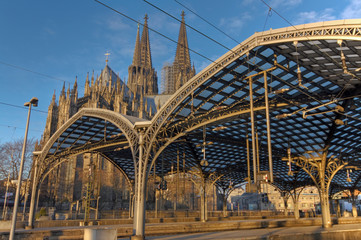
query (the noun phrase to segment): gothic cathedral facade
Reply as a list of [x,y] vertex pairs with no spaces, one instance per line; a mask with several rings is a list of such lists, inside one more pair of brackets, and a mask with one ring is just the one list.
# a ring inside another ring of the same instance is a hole
[[[55,92],[50,103],[44,132],[40,143],[35,146],[38,151],[60,127],[78,111],[82,108],[101,108],[111,110],[126,115],[147,119],[151,119],[171,95],[191,78],[195,75],[195,68],[191,65],[183,11],[175,59],[168,79],[169,83],[161,83],[174,87],[162,95],[158,95],[158,80],[157,73],[152,65],[152,61],[148,25],[148,18],[146,14],[141,37],[138,26],[132,63],[128,68],[128,79],[127,83],[116,74],[108,64],[106,59],[106,65],[99,75],[95,77],[93,72],[91,76],[87,75],[85,82],[84,96],[78,97],[78,84],[76,78],[72,89],[64,84],[57,103]],[[102,196],[101,200],[103,209],[126,208],[130,197],[129,188],[120,186],[127,186],[123,175],[108,161],[96,154],[87,153],[68,159],[51,172],[43,184],[40,198],[40,202],[45,202],[51,205],[64,203],[71,204],[84,198],[87,181],[89,181],[89,170],[92,166],[97,169],[96,176],[93,176],[94,185],[93,193],[97,196]]]

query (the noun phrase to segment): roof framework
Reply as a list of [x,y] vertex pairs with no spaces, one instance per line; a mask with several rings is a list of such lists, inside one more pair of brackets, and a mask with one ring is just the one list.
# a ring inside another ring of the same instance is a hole
[[[299,159],[311,159],[315,162],[321,162],[316,156],[323,150],[328,149],[325,162],[332,164],[340,168],[346,164],[350,167],[359,165],[359,152],[361,140],[360,95],[361,72],[360,21],[336,21],[300,26],[258,33],[248,39],[227,53],[196,76],[180,89],[153,120],[153,124],[148,131],[149,142],[156,142],[159,149],[170,149],[164,153],[169,164],[175,166],[177,159],[174,141],[180,139],[186,142],[181,145],[193,152],[193,164],[188,165],[189,169],[196,166],[206,173],[215,172],[223,176],[217,183],[225,189],[230,183],[237,184],[244,182],[247,175],[247,149],[246,138],[250,139],[251,130],[249,81],[252,76],[256,131],[259,135],[259,171],[268,171],[267,132],[266,123],[264,78],[262,74],[257,74],[276,66],[267,75],[270,108],[274,183],[282,190],[289,191],[298,186],[313,184],[311,174],[318,175],[317,171],[307,173],[302,170],[305,166]],[[345,187],[352,186],[346,180],[345,175],[343,170],[333,178],[335,183]],[[292,170],[297,173],[289,177],[289,169],[286,162],[281,160],[287,156],[288,147],[292,152]],[[201,166],[203,145],[205,145],[208,166]],[[252,160],[249,167],[253,173]],[[203,128],[206,128],[206,139],[204,133]],[[299,78],[298,68],[301,74]]]
[[[273,173],[273,185],[279,189],[284,196],[291,196],[296,203],[300,189],[308,185],[316,185],[320,195],[323,227],[327,228],[331,226],[328,196],[346,188],[352,192],[361,188],[361,150],[361,45],[361,20],[345,20],[311,24],[257,33],[228,52],[191,79],[177,91],[157,113],[150,122],[102,109],[82,109],[58,129],[38,154],[35,172],[30,213],[34,215],[35,188],[55,167],[70,156],[85,152],[98,152],[118,167],[127,177],[129,183],[134,190],[136,210],[134,220],[135,236],[145,236],[145,192],[149,174],[165,175],[173,172],[172,170],[194,173],[202,178],[201,211],[201,221],[207,221],[205,198],[206,182],[214,182],[225,197],[236,186],[252,180],[255,184],[260,173]],[[33,226],[33,218],[29,216],[29,226]]]
[[[312,184],[312,177],[297,163],[297,158],[311,159],[319,150],[328,148],[327,159],[336,159],[354,170],[351,175],[352,182],[347,182],[347,170],[342,170],[337,173],[332,183],[333,189],[361,187],[359,170],[360,165],[361,125],[361,87],[361,44],[361,21],[335,21],[257,33],[227,53],[193,78],[177,91],[152,120],[151,125],[144,134],[145,142],[144,163],[148,174],[155,170],[157,175],[169,174],[179,161],[182,171],[201,170],[205,175],[216,174],[220,177],[216,185],[224,189],[232,185],[242,184],[248,179],[247,156],[250,155],[250,171],[253,172],[252,153],[247,148],[247,143],[251,138],[249,81],[253,75],[252,81],[255,127],[258,135],[259,157],[259,171],[269,171],[264,79],[262,72],[274,68],[266,73],[268,84],[272,151],[273,161],[274,183],[281,191],[290,191],[296,187]],[[54,134],[41,152],[42,177],[64,158],[84,152],[99,152],[121,169],[130,180],[136,180],[136,170],[139,165],[138,152],[138,133],[134,128],[134,123],[143,120],[100,109],[82,109]],[[287,148],[291,149],[293,176],[288,175],[289,167],[283,159],[288,156]],[[201,165],[204,155],[204,150],[208,165]]]

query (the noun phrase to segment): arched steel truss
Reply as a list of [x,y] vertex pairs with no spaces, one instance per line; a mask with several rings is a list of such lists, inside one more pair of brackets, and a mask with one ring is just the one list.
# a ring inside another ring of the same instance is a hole
[[[73,116],[62,126],[56,131],[45,145],[38,157],[38,163],[41,167],[39,170],[39,178],[41,174],[47,172],[47,168],[61,159],[72,155],[76,155],[87,152],[98,152],[102,153],[106,151],[106,149],[114,150],[120,146],[125,146],[130,149],[132,156],[136,156],[137,150],[137,141],[138,137],[132,123],[127,118],[120,114],[115,112],[103,109],[92,109],[84,108],[79,111]],[[131,157],[133,161],[135,162],[135,157]],[[89,133],[90,130],[95,132]]]
[[58,129],[45,144],[41,151],[36,153],[35,160],[35,169],[33,177],[33,186],[30,215],[29,218],[29,226],[33,226],[33,222],[35,199],[35,194],[38,190],[38,186],[51,171],[53,169],[72,156],[88,152],[98,153],[114,164],[125,176],[129,184],[131,190],[134,192],[133,186],[130,181],[135,178],[137,151],[138,153],[138,134],[134,129],[134,121],[139,120],[133,117],[125,116],[115,112],[103,109],[90,109],[84,108],[79,111]]
[[[349,82],[350,76],[343,76],[339,78],[340,74],[326,78],[319,66],[314,67],[305,62],[299,64],[303,71],[302,76],[306,83],[311,83],[314,79],[326,86],[308,95],[306,90],[296,86],[291,82],[297,79],[297,61],[294,55],[289,54],[295,52],[304,58],[312,51],[312,46],[320,45],[320,51],[327,50],[326,45],[337,44],[337,40],[343,40],[346,46],[349,42],[351,46],[360,41],[361,35],[360,20],[343,20],[303,25],[257,33],[234,48],[194,77],[179,90],[174,95],[162,108],[152,120],[152,124],[146,132],[145,138],[148,143],[152,143],[145,152],[145,160],[152,156],[154,162],[162,151],[175,140],[183,137],[198,128],[216,123],[220,123],[227,128],[227,119],[230,120],[249,111],[249,101],[244,100],[249,96],[244,95],[243,99],[239,98],[231,104],[227,104],[227,100],[238,93],[242,81],[246,82],[250,74],[259,72],[272,65],[275,60],[272,53],[267,56],[257,54],[271,49],[280,59],[277,63],[280,67],[273,72],[267,74],[268,78],[276,79],[285,86],[292,87],[298,92],[286,95],[281,98],[274,98],[270,100],[272,112],[289,114],[300,109],[297,105],[306,108],[311,108],[315,103],[322,104],[333,99]],[[220,101],[212,103],[211,107],[207,109],[201,107],[207,104],[212,97],[220,93],[225,93],[225,89],[238,86],[238,89],[231,92]],[[223,76],[232,75],[230,80],[220,88],[209,90],[213,93],[207,98],[201,98],[201,94],[206,91],[217,82],[224,81]],[[350,97],[360,94],[358,87],[360,80],[352,88],[345,90],[346,96]],[[332,72],[343,68],[341,61],[331,61],[334,66],[323,69]],[[330,120],[319,120],[314,117],[320,124],[329,125],[331,129],[339,127]],[[235,69],[243,64],[248,66],[248,71],[239,73]],[[297,150],[298,155],[307,150],[318,149],[310,144],[307,148]],[[288,82],[281,77],[290,73],[292,79]],[[252,64],[252,59],[256,61],[263,61],[268,64]],[[356,69],[360,64],[352,63],[349,69]],[[260,110],[265,107],[260,103],[255,110]],[[159,151],[154,153],[154,143],[159,147]],[[197,106],[192,104],[196,100],[202,103]],[[254,90],[260,90],[262,84],[258,84]],[[299,45],[298,49],[292,48],[295,42]],[[274,90],[280,90],[281,86],[274,86]],[[332,47],[333,55],[340,55],[340,51],[336,54]],[[346,101],[340,101],[347,109]],[[310,49],[304,49],[306,45],[311,45]],[[328,134],[329,139],[335,139],[335,137]],[[324,77],[321,81],[317,77]],[[245,83],[243,89],[248,88]],[[297,97],[297,102],[292,98]],[[301,127],[306,127],[301,122]],[[313,72],[313,76],[307,77]],[[337,116],[331,116],[335,120]],[[287,65],[293,62],[292,66]],[[288,72],[283,69],[288,68]],[[327,91],[328,87],[332,89]]]
[[[283,191],[295,191],[296,184],[309,185],[312,178],[307,174],[310,158],[301,158],[306,152],[322,150],[325,155],[323,164],[333,163],[327,159],[340,159],[340,164],[329,172],[339,186],[347,186],[343,181],[346,172],[341,169],[345,162],[356,171],[361,165],[359,154],[355,154],[361,147],[361,115],[361,80],[361,20],[341,20],[296,26],[257,33],[232,49],[191,79],[169,99],[147,126],[137,132],[129,121],[110,111],[95,109],[84,109],[62,126],[43,148],[39,159],[51,158],[49,152],[56,142],[71,124],[84,115],[106,119],[119,128],[129,143],[134,163],[134,176],[138,193],[135,221],[136,235],[144,236],[144,194],[146,187],[147,177],[161,157],[165,159],[165,167],[169,167],[178,159],[175,150],[181,148],[187,156],[187,168],[197,167],[207,174],[217,173],[222,176],[217,184],[223,187],[231,180],[235,185],[245,183],[245,178],[250,179],[247,167],[255,172],[270,171],[268,163],[268,143],[266,118],[269,114],[270,122],[274,177],[274,184]],[[257,164],[252,166],[252,159],[248,159],[250,145],[257,146]],[[208,165],[201,165],[202,156],[201,151],[209,148],[207,155]],[[292,156],[287,167],[288,149],[292,149]],[[251,115],[254,115],[255,129],[250,127]],[[111,159],[117,158],[118,152],[107,156]],[[202,137],[206,131],[207,143]],[[266,100],[269,104],[268,113],[266,109]],[[252,133],[252,145],[250,134],[253,130],[258,133]],[[61,155],[65,148],[55,154]],[[118,137],[113,144],[122,140]],[[83,150],[73,148],[74,152]],[[155,171],[160,174],[158,166]],[[322,201],[326,198],[324,191]],[[249,99],[252,94],[253,102]],[[95,151],[98,146],[93,145]]]

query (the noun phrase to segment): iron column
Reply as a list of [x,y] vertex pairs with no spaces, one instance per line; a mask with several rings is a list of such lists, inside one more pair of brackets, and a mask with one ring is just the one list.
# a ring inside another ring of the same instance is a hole
[[256,151],[255,132],[254,116],[253,101],[253,92],[252,79],[250,76],[249,81],[249,85],[250,105],[251,123],[251,129],[252,143],[253,161],[254,183],[256,183],[257,179],[257,167],[256,160],[257,162],[256,155]]
[[25,132],[21,158],[20,169],[18,175],[18,180],[15,198],[14,207],[13,211],[12,222],[9,239],[12,240],[14,239],[14,235],[16,226],[17,208],[19,203],[19,198],[23,171],[25,154],[26,150],[26,146],[28,130],[29,123],[30,119],[31,108],[32,104],[35,108],[38,104],[38,99],[34,97],[29,101],[31,102],[27,102],[23,105],[29,107],[27,120]]
[[268,91],[267,74],[266,70],[264,73],[264,82],[265,96],[266,114],[267,132],[267,142],[268,150],[269,164],[270,178],[270,182],[273,183],[273,172],[272,153],[271,139],[270,126],[269,107]]

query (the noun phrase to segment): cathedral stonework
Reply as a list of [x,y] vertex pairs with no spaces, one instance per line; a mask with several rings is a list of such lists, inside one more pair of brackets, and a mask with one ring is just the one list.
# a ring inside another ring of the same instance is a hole
[[[84,93],[83,97],[78,97],[78,82],[77,77],[72,88],[66,88],[64,83],[57,103],[55,90],[50,104],[45,127],[41,141],[35,146],[38,151],[63,124],[82,108],[101,108],[111,110],[122,114],[150,120],[170,96],[158,95],[158,82],[157,73],[152,64],[148,25],[148,18],[146,14],[141,37],[138,24],[133,60],[128,69],[128,81],[122,80],[111,68],[106,59],[106,64],[99,76],[95,77],[93,72],[90,78],[88,72],[85,82]],[[45,191],[43,198],[53,203],[64,201],[72,203],[83,199],[87,177],[90,166],[94,166],[98,169],[97,176],[98,185],[94,185],[94,193],[102,195],[101,202],[105,203],[105,208],[113,208],[112,202],[120,198],[124,200],[123,207],[128,203],[130,193],[128,188],[119,189],[119,181],[124,182],[124,178],[119,171],[114,168],[111,163],[96,154],[87,153],[70,158],[55,169],[44,182],[43,187]],[[176,79],[175,84],[176,89],[181,86],[195,74],[195,70],[191,66],[184,20],[183,12],[175,60],[172,66],[172,73],[168,80]]]
[[162,78],[162,86],[163,94],[173,94],[182,86],[195,75],[195,67],[191,65],[190,55],[189,52],[187,36],[185,22],[185,15],[183,11],[181,15],[182,17],[181,25],[180,27],[176,52],[174,61],[172,65],[165,65],[162,70],[163,75]]
[[158,81],[157,74],[152,65],[149,36],[148,26],[147,22],[148,18],[146,14],[142,35],[140,41],[139,32],[139,24],[138,27],[136,41],[133,59],[132,65],[129,66],[128,71],[128,87],[134,92],[142,96],[147,95],[154,95],[158,94]]

